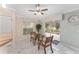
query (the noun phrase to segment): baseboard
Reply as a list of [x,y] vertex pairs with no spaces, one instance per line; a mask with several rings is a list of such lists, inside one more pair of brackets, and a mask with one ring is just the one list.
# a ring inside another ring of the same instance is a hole
[[79,47],[77,47],[65,42],[61,42],[62,45],[67,47],[79,53]]

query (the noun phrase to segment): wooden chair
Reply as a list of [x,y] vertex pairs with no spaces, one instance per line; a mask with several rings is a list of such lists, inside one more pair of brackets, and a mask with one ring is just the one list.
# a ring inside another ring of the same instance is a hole
[[43,40],[43,35],[39,34],[36,35],[36,40],[39,41],[39,40]]
[[[42,37],[40,41],[39,39],[38,45],[38,49],[39,51],[41,45],[44,49],[44,53],[46,54],[46,48],[50,46],[51,51],[53,54],[52,43],[53,36],[51,37]],[[44,39],[45,39],[45,40],[44,41]]]
[[36,43],[36,33],[34,32],[30,32],[30,43],[32,41],[35,46]]

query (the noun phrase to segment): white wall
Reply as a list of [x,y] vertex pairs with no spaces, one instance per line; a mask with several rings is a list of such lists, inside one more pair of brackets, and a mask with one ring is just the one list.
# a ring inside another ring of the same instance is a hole
[[60,25],[61,23],[61,42],[65,44],[70,47],[73,46],[71,47],[79,48],[79,25],[74,25],[69,23],[67,20],[70,15],[74,15],[79,14],[79,10],[74,10],[74,11],[66,13],[65,13],[64,17],[65,16],[63,21],[62,19]]
[[10,34],[12,30],[12,22],[11,17],[7,16],[0,16],[0,34],[7,33],[9,32]]

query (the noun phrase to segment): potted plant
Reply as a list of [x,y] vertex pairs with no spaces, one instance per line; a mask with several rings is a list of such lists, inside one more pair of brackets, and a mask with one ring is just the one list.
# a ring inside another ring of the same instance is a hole
[[38,34],[41,29],[42,25],[41,24],[37,24],[36,27],[37,33],[38,31]]

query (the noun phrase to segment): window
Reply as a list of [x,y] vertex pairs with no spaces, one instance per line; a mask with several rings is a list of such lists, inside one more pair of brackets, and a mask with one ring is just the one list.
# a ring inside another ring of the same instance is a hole
[[11,17],[7,16],[0,16],[0,34],[11,32],[11,28],[12,22],[11,21]]
[[45,23],[46,32],[59,32],[60,22],[58,21],[50,21]]

